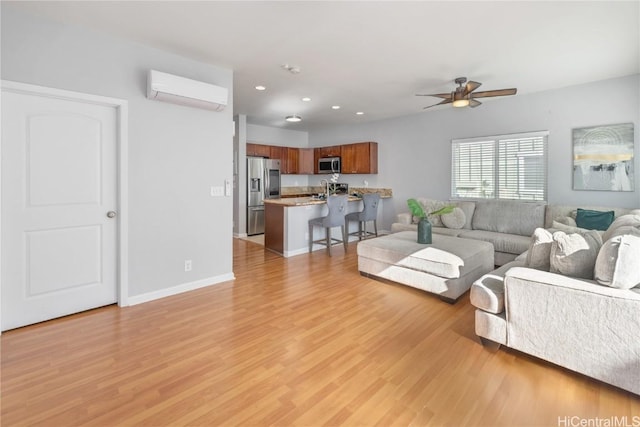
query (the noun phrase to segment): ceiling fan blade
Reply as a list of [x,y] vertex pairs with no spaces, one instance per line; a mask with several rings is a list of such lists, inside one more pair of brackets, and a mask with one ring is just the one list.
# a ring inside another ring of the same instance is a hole
[[482,104],[481,102],[474,99],[469,99],[469,107],[474,108]]
[[444,100],[436,104],[431,105],[423,108],[424,109],[430,108],[439,105],[448,104],[452,102],[452,100],[450,99],[444,99]]
[[414,96],[426,96],[437,97],[445,99],[448,99],[452,97],[451,93],[442,93],[440,94],[417,94]]
[[468,95],[482,85],[481,84],[481,83],[473,81],[469,81],[466,85],[464,91],[464,96]]
[[511,89],[491,90],[487,91],[477,92],[473,94],[474,98],[485,97],[493,97],[498,96],[515,95],[518,89],[514,88],[509,88]]

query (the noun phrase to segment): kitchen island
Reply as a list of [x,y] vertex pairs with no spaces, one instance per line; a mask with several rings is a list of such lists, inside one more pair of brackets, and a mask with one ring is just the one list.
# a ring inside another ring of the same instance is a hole
[[[327,215],[328,209],[324,200],[313,197],[292,197],[286,198],[265,200],[265,248],[286,257],[307,253],[309,241],[308,223],[310,219]],[[349,196],[348,213],[363,210],[362,198]],[[357,222],[349,222],[348,233],[357,231],[358,227]],[[381,215],[383,199],[391,196],[386,194],[382,196],[378,212],[379,217]],[[324,235],[324,231],[318,228],[315,235],[317,239]],[[341,233],[337,227],[331,230],[337,239]],[[326,249],[323,245],[314,244],[313,250]],[[349,236],[349,241],[357,241],[357,236]]]

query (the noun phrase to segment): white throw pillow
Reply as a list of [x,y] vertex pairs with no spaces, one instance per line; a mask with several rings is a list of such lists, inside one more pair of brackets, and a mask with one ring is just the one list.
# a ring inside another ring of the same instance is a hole
[[464,227],[466,220],[466,216],[463,210],[459,207],[455,207],[451,213],[441,215],[441,219],[443,224],[448,228],[455,229],[460,229]]
[[595,279],[601,284],[615,288],[622,289],[630,289],[636,286],[640,285],[640,236],[626,234],[613,237],[605,242],[599,252],[595,266]]
[[536,228],[532,234],[529,247],[527,252],[526,263],[528,267],[546,271],[550,271],[550,260],[551,248],[554,240],[551,232],[543,228]]
[[614,221],[604,233],[602,237],[604,242],[608,240],[615,234],[617,228],[625,226],[640,227],[640,215],[627,214],[619,217],[614,220]]
[[559,231],[563,231],[566,233],[581,233],[589,231],[589,230],[582,228],[578,227],[575,225],[570,225],[554,220],[552,224],[553,228]]
[[612,232],[608,234],[608,240],[616,236],[624,235],[626,234],[633,235],[639,237],[640,237],[640,225],[635,227],[633,226],[627,225],[623,225],[625,226],[620,226],[615,228]]
[[572,277],[588,279],[593,279],[595,264],[602,242],[600,234],[595,229],[584,233],[579,233],[567,234],[562,231],[558,231],[553,234],[553,242],[550,254],[550,271]]
[[558,231],[562,231],[566,233],[585,233],[591,231],[596,231],[600,234],[601,238],[605,232],[600,230],[591,230],[574,226],[567,225],[554,220],[552,226],[552,228]]
[[563,224],[568,226],[577,227],[577,225],[575,219],[571,217],[567,216],[563,217],[559,217],[555,219],[554,218],[554,222],[559,222],[557,223]]
[[640,215],[640,209],[635,209],[633,210],[632,210],[628,213],[635,215]]
[[[427,215],[427,217],[433,226],[440,227],[444,226],[439,215],[429,215],[429,213],[440,209],[444,207],[445,203],[442,201],[431,199],[422,198],[418,198],[417,201],[422,205],[423,209]],[[414,223],[418,223],[420,218],[414,218]]]

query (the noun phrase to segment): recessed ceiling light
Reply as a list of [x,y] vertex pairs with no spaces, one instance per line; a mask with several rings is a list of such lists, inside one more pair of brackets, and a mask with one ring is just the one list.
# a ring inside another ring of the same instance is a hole
[[288,122],[298,122],[302,121],[302,118],[300,116],[296,115],[290,115],[292,116],[288,116],[284,119]]
[[331,108],[335,110],[342,108],[338,105],[333,105]]
[[263,91],[266,90],[266,87],[262,85],[259,85],[255,86],[255,89],[259,91]]
[[355,115],[362,115],[365,113],[361,111],[359,111],[355,113],[357,114]]
[[309,97],[304,97],[303,96],[302,101],[307,102],[311,101],[311,98]]

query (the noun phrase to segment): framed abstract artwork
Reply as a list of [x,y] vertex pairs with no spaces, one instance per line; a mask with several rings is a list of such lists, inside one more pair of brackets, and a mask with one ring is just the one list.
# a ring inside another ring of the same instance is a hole
[[573,129],[573,190],[626,191],[634,191],[634,127],[633,123],[618,124],[580,128]]

